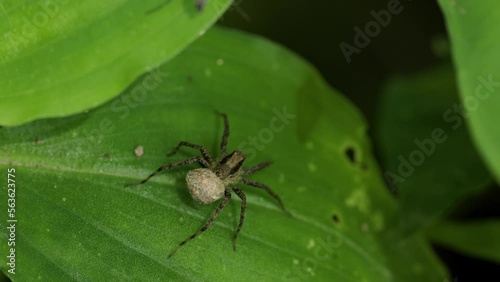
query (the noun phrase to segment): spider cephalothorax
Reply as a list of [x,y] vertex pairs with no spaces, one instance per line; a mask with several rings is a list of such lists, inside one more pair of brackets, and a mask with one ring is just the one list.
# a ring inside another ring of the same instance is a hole
[[239,225],[233,239],[233,248],[236,249],[236,241],[244,221],[245,216],[246,198],[245,194],[236,185],[241,182],[247,185],[263,189],[279,202],[282,209],[286,211],[280,197],[264,184],[250,180],[244,177],[262,169],[272,164],[272,162],[265,162],[248,169],[242,167],[246,156],[242,151],[236,150],[229,154],[226,153],[227,142],[229,135],[229,125],[227,115],[223,113],[220,113],[224,120],[225,127],[221,145],[221,156],[214,161],[207,150],[202,146],[183,141],[179,143],[169,156],[174,154],[178,151],[180,147],[185,146],[200,150],[201,156],[193,157],[183,161],[170,164],[160,167],[145,179],[140,182],[127,185],[128,186],[144,184],[152,177],[164,170],[168,170],[174,167],[194,163],[198,163],[203,167],[198,169],[190,170],[186,175],[186,181],[187,187],[193,199],[203,204],[210,204],[222,198],[224,198],[215,212],[203,227],[197,232],[179,244],[169,255],[170,257],[183,245],[196,237],[209,228],[220,212],[231,198],[231,188],[242,201],[240,219]]

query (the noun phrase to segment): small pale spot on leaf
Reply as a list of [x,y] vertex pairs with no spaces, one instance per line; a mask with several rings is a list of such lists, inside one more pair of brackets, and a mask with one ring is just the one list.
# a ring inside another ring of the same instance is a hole
[[144,149],[143,146],[139,146],[141,145],[137,146],[134,150],[134,152],[137,157],[141,157],[144,153]]
[[307,166],[309,170],[309,171],[314,172],[316,172],[317,168],[317,167],[314,163],[310,162],[307,164]]
[[361,212],[364,213],[368,213],[370,208],[370,199],[367,194],[365,190],[361,189],[358,189],[353,191],[349,197],[345,200],[345,204],[349,207],[356,208]]
[[316,243],[315,243],[314,239],[310,239],[308,242],[307,249],[311,249],[315,247]]

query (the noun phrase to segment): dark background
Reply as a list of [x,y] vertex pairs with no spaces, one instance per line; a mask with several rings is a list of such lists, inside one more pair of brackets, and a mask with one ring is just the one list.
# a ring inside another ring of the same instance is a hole
[[[379,35],[373,38],[368,46],[362,50],[360,54],[353,54],[351,64],[347,62],[339,46],[342,41],[354,45],[355,27],[357,26],[364,30],[366,24],[374,19],[369,11],[387,10],[387,5],[390,0],[340,1],[314,0],[275,0],[271,1],[259,0],[236,0],[232,7],[218,23],[223,25],[236,28],[264,36],[287,47],[297,53],[317,67],[328,82],[335,88],[347,96],[364,112],[369,120],[373,117],[379,89],[386,79],[393,74],[411,73],[447,59],[436,55],[433,46],[447,36],[443,17],[436,1],[401,0],[402,12],[393,16],[388,26],[381,29]],[[248,14],[248,19],[243,15]]]
[[[386,10],[390,0],[339,1],[315,0],[236,0],[231,8],[219,22],[219,24],[261,35],[290,49],[314,65],[331,85],[346,96],[361,109],[372,128],[376,118],[378,100],[381,88],[387,79],[395,75],[411,74],[451,60],[445,22],[437,1],[400,0],[403,9],[398,15],[393,15],[389,24],[381,30],[361,52],[351,56],[351,63],[347,62],[339,46],[342,41],[354,46],[355,26],[364,30],[366,24],[374,19],[370,11]],[[483,277],[496,277],[500,271],[500,267],[495,264],[463,255],[436,245],[435,249],[448,267],[455,282],[470,281],[479,281]],[[493,186],[489,193],[468,200],[454,209],[449,216],[459,219],[471,219],[491,217],[500,217],[500,189]],[[377,147],[375,143],[375,156]]]

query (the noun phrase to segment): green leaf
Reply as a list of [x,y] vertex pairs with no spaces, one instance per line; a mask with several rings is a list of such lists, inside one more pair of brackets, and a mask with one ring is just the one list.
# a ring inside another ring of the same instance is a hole
[[[396,203],[386,190],[371,152],[364,121],[357,109],[338,93],[330,89],[312,67],[284,49],[259,38],[223,29],[212,30],[156,72],[169,76],[143,96],[137,96],[145,81],[152,81],[150,73],[140,78],[120,97],[94,110],[66,118],[41,120],[20,127],[0,129],[0,170],[4,172],[10,167],[16,168],[18,228],[17,232],[18,273],[15,277],[20,280],[47,279],[61,281],[70,278],[86,280],[257,281],[442,281],[448,275],[419,235],[401,245],[385,236],[397,211]],[[249,178],[269,185],[281,197],[293,216],[288,216],[265,191],[241,185],[247,196],[246,218],[235,253],[232,248],[232,237],[239,221],[240,201],[235,195],[209,230],[183,247],[169,260],[166,255],[180,242],[201,228],[218,206],[195,204],[187,191],[183,176],[196,165],[162,173],[144,185],[124,188],[124,184],[139,181],[161,166],[200,153],[187,147],[173,157],[165,156],[182,140],[204,145],[213,155],[217,155],[224,123],[214,110],[227,112],[230,124],[229,150],[240,149],[247,153],[246,168],[271,159],[276,163]],[[1,212],[0,227],[5,232],[6,213]],[[137,157],[133,150],[140,145],[144,148],[144,155]],[[6,256],[1,256],[2,268],[6,273]],[[6,202],[6,191],[2,191],[0,201]],[[2,243],[0,247],[3,254],[7,245]]]
[[500,67],[498,63],[500,56],[498,49],[500,45],[498,34],[500,27],[500,2],[493,0],[487,0],[480,3],[473,1],[456,1],[440,0],[441,7],[444,12],[451,40],[455,64],[458,76],[458,80],[463,106],[466,112],[474,140],[480,152],[499,184],[500,181],[500,132],[495,121],[499,119],[500,115],[499,109],[500,105]]
[[464,222],[445,222],[438,225],[429,231],[429,235],[432,240],[441,245],[460,252],[466,255],[493,261],[493,262],[500,263],[500,242],[498,239],[500,236],[500,221],[496,220],[474,220],[476,221]]
[[474,148],[466,126],[466,120],[459,114],[455,112],[455,107],[459,104],[453,69],[449,66],[442,66],[416,74],[393,78],[387,84],[382,94],[376,133],[382,159],[386,169],[385,174],[388,181],[393,184],[400,199],[401,206],[400,221],[405,232],[413,232],[434,222],[441,217],[457,202],[467,196],[482,191],[489,186],[492,180],[480,157]]
[[231,0],[211,0],[203,12],[198,12],[193,0],[177,1],[166,0],[136,1],[132,0],[80,1],[31,1],[7,0],[0,5],[3,15],[0,20],[0,32],[3,36],[0,40],[0,84],[0,125],[18,125],[38,118],[66,116],[95,107],[116,96],[141,74],[176,55],[191,42],[202,34],[223,12],[230,4]]

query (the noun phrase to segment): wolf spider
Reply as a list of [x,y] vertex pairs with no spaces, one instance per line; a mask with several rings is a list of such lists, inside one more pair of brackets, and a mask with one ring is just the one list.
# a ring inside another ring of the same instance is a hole
[[188,171],[186,178],[187,187],[193,199],[203,204],[209,204],[223,198],[215,212],[202,228],[175,247],[168,257],[169,258],[181,247],[208,229],[231,198],[231,188],[241,200],[241,211],[239,224],[233,238],[233,249],[236,250],[236,241],[245,219],[246,197],[242,190],[237,185],[240,181],[244,184],[265,190],[277,201],[282,209],[289,214],[279,196],[266,185],[243,177],[250,175],[271,165],[272,161],[264,162],[250,168],[241,168],[244,162],[246,157],[243,151],[236,150],[229,154],[226,153],[227,142],[229,135],[229,123],[226,113],[217,113],[224,118],[224,130],[221,145],[221,156],[214,160],[205,148],[202,146],[183,141],[179,143],[169,156],[173,155],[183,146],[194,148],[200,151],[201,156],[192,157],[183,161],[177,162],[162,166],[140,182],[126,185],[127,186],[140,185],[145,183],[151,178],[162,171],[171,169],[175,167],[196,163],[203,167]]

